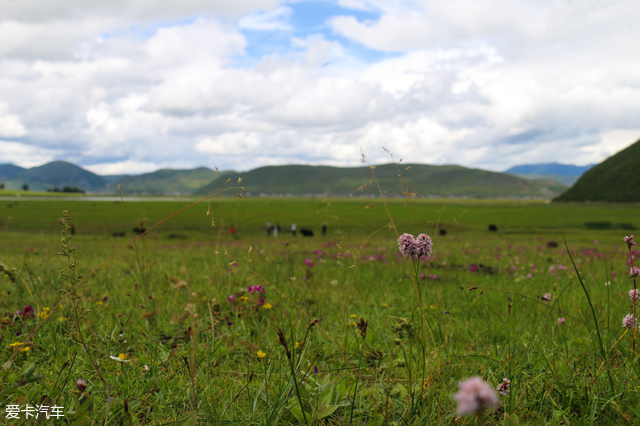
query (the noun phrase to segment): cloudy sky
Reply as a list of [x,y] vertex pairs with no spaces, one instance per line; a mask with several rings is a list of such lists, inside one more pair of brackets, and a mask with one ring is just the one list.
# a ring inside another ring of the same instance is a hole
[[163,167],[184,168],[203,166],[242,170],[270,164],[321,164],[347,166],[359,164],[361,148],[372,163],[388,162],[385,146],[405,162],[463,165],[501,171],[515,164],[552,162],[583,165],[600,161],[640,138],[640,4],[635,0],[338,0],[316,1],[235,0],[0,0],[0,161],[31,167],[56,159],[71,161],[99,174],[142,173]]

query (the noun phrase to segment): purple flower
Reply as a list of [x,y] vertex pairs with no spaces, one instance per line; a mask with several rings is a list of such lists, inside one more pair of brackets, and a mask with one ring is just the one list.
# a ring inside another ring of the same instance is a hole
[[629,292],[629,296],[631,300],[635,301],[639,299],[640,299],[640,291],[636,289],[631,289]]
[[233,323],[229,321],[229,323],[228,321],[226,325],[228,326],[232,326],[233,324]]
[[86,389],[87,385],[85,381],[81,379],[80,378],[77,382],[76,389],[81,392],[84,392]]
[[479,414],[484,408],[496,409],[500,403],[495,391],[492,386],[482,380],[482,378],[476,376],[459,383],[459,392],[454,395],[454,399],[458,402],[458,407],[457,411],[459,415],[474,414]]
[[262,298],[258,300],[257,303],[258,306],[263,306],[265,303],[265,299]]
[[624,240],[628,245],[629,250],[633,244],[634,245],[637,243],[633,241],[634,236],[632,235],[630,236],[626,236],[625,235]]
[[261,285],[258,285],[254,286],[249,286],[248,288],[248,292],[251,293],[255,293],[253,292],[260,293],[264,293],[265,291],[264,287]]
[[102,301],[105,302],[108,300],[108,296],[105,296]]
[[432,242],[431,238],[427,235],[423,233],[419,235],[415,241],[415,243],[418,249],[418,256],[422,256],[428,258],[432,251]]
[[623,318],[622,322],[622,326],[628,328],[633,328],[635,325],[635,318],[632,314],[628,314]]
[[420,279],[423,280],[427,278],[426,274],[422,273],[420,275]]
[[559,325],[564,325],[565,323],[565,318],[561,317],[559,319],[558,317],[558,321],[557,319]]
[[304,262],[307,267],[313,267],[313,262],[308,258],[306,258]]
[[477,272],[478,270],[478,266],[474,264],[472,265],[471,265],[469,269],[470,269],[471,272]]
[[26,318],[34,317],[35,316],[35,312],[34,308],[30,305],[26,305],[23,310],[23,311],[22,315]]
[[414,258],[418,257],[418,248],[416,242],[414,238],[411,234],[403,233],[398,239],[399,250],[403,257],[408,258]]
[[317,373],[318,373],[319,370],[318,370],[317,366],[314,366],[314,372]]
[[503,382],[498,385],[497,389],[498,393],[503,396],[505,396],[509,394],[510,390],[510,380],[506,378],[503,378]]
[[15,310],[14,313],[15,316],[22,316],[22,311],[18,310]]
[[228,297],[227,295],[227,300],[231,303],[235,303],[236,301],[235,297],[233,296],[235,295],[229,295]]
[[634,266],[630,268],[630,272],[629,272],[631,277],[638,277],[640,274],[640,267]]

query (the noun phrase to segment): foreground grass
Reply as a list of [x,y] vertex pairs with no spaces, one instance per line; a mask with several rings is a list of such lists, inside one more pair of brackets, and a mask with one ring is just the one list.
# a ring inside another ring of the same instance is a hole
[[[226,200],[211,206],[215,216],[244,230],[236,241],[219,225],[213,229],[203,210],[187,220],[183,218],[136,242],[70,293],[72,283],[59,272],[68,269],[67,260],[59,256],[61,206],[51,201],[47,210],[21,202],[10,208],[17,215],[3,234],[1,258],[10,273],[0,278],[3,364],[1,405],[55,405],[64,407],[65,416],[56,423],[95,424],[197,422],[221,424],[533,424],[634,424],[638,416],[638,364],[632,353],[632,332],[622,336],[621,318],[628,313],[627,253],[622,231],[585,231],[584,222],[628,223],[629,210],[598,206],[589,213],[584,206],[502,205],[417,206],[418,226],[412,211],[391,205],[400,232],[432,231],[439,216],[450,232],[445,236],[435,235],[433,258],[422,264],[418,290],[423,298],[424,320],[420,312],[410,261],[399,258],[394,234],[379,204],[373,212],[347,203],[294,200],[298,205],[258,199],[244,209]],[[135,226],[137,213],[151,221],[177,206],[164,203],[127,205],[128,215],[118,216],[122,205],[77,203],[78,217],[70,212],[80,233],[71,239],[77,274],[87,275],[126,241],[110,233]],[[501,398],[501,407],[483,420],[457,416],[453,395],[460,380],[477,375],[496,386],[505,377],[511,380],[511,393]],[[336,216],[326,238],[263,237],[263,222],[279,215],[283,224],[295,216],[310,220]],[[601,346],[587,299],[560,238],[546,221],[560,212],[569,225],[568,244],[593,303],[602,342]],[[15,315],[28,304],[36,309],[33,317]],[[497,218],[502,232],[490,233],[484,229]],[[364,340],[357,325],[362,317],[369,323]],[[86,392],[73,391],[79,378],[87,383]],[[265,293],[249,292],[249,286],[265,286]],[[277,329],[282,329],[287,349],[278,340]],[[382,229],[368,241],[363,235]],[[546,247],[551,237],[560,247]],[[551,292],[549,303],[540,297]],[[179,231],[185,238],[168,236]],[[547,230],[540,235],[527,230]]]

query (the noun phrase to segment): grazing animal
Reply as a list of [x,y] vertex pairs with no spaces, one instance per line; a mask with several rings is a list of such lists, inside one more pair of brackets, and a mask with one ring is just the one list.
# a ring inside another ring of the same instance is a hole
[[134,232],[138,235],[140,235],[146,232],[148,230],[143,226],[139,226],[135,228],[133,228],[133,232]]
[[314,235],[314,234],[313,230],[308,229],[304,228],[299,230],[301,231],[300,232],[303,236],[304,237],[313,237]]
[[441,228],[439,231],[439,235],[441,236],[445,236],[447,235],[447,231],[445,229]]
[[490,224],[488,227],[488,230],[492,232],[496,232],[498,231],[498,227],[494,224]]

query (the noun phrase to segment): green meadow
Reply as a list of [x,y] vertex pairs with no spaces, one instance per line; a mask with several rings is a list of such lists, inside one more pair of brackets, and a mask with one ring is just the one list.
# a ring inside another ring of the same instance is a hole
[[[627,292],[635,285],[629,274],[630,250],[622,238],[640,227],[636,204],[561,204],[522,200],[393,199],[211,198],[162,223],[167,217],[193,204],[193,199],[68,199],[5,197],[0,200],[0,347],[2,352],[0,424],[36,424],[27,407],[40,410],[39,424],[427,425],[604,425],[639,424],[638,329],[622,327],[622,318],[636,310]],[[460,382],[476,375],[495,389],[506,377],[510,382],[509,392],[499,396],[500,406],[479,407],[476,414],[461,415],[455,397]],[[431,235],[434,249],[429,258],[415,260],[401,257],[396,239],[403,233]],[[289,230],[292,223],[314,231],[314,237],[293,236]],[[278,238],[266,234],[266,221],[281,224]],[[134,228],[142,226],[150,232],[135,240]]]

